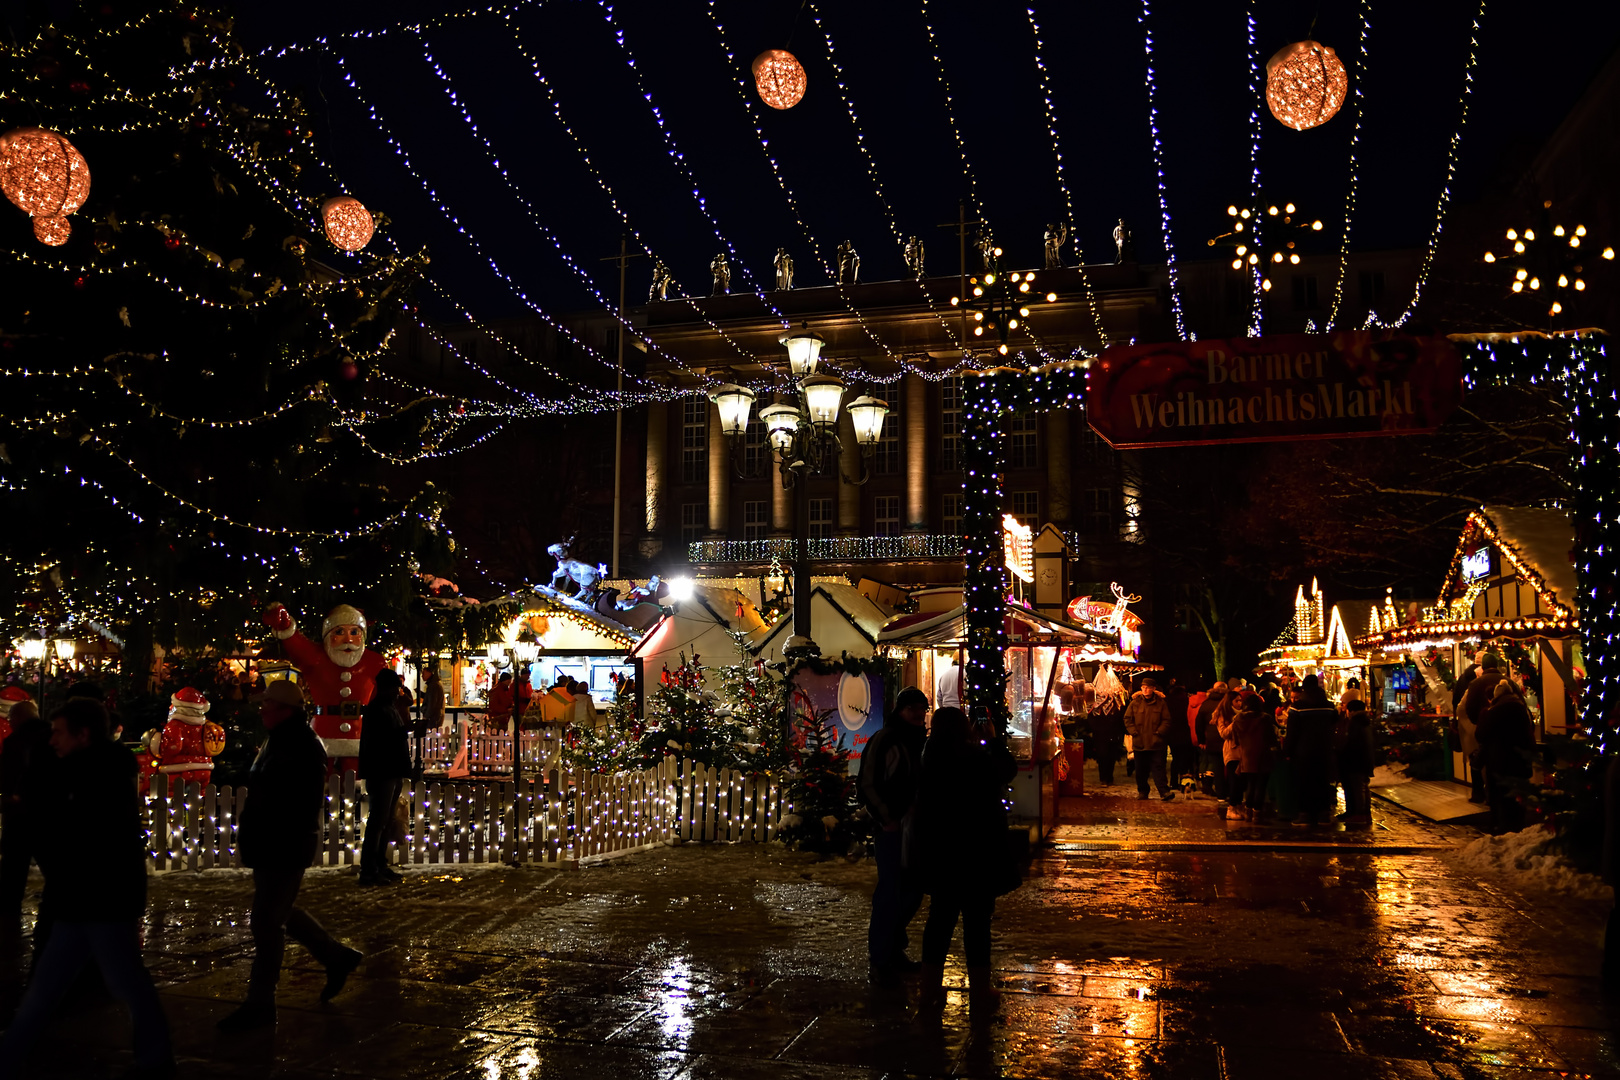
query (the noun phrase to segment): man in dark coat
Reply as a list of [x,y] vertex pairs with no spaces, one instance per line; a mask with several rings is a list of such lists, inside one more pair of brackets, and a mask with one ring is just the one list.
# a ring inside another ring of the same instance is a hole
[[36,858],[40,820],[36,808],[45,802],[50,786],[47,775],[55,759],[50,748],[50,727],[31,700],[13,705],[9,714],[12,731],[5,739],[0,754],[0,867],[0,916],[11,920],[19,915],[27,884],[30,862]]
[[1165,695],[1157,690],[1155,679],[1145,677],[1138,692],[1133,695],[1125,711],[1124,724],[1136,761],[1135,773],[1139,800],[1149,798],[1149,772],[1162,800],[1169,801],[1177,794],[1168,788],[1166,777],[1166,753],[1175,723]]
[[1189,693],[1173,676],[1165,696],[1173,721],[1168,737],[1169,769],[1169,781],[1172,788],[1180,789],[1183,774],[1197,774],[1196,756],[1192,746],[1191,728],[1188,719]]
[[315,919],[295,904],[303,877],[319,851],[322,807],[325,795],[327,758],[325,746],[309,727],[300,690],[288,680],[276,680],[257,698],[268,736],[250,768],[247,801],[239,817],[237,842],[243,863],[253,869],[254,893],[249,924],[256,948],[246,1002],[218,1023],[221,1031],[240,1032],[276,1024],[275,992],[288,933],[326,967],[327,982],[320,999],[326,1002],[339,992],[363,955],[335,941]]
[[136,1075],[172,1076],[175,1068],[168,1022],[141,955],[140,928],[146,905],[146,846],[136,782],[138,767],[132,752],[109,739],[109,717],[103,705],[91,699],[73,699],[50,717],[50,745],[61,760],[47,799],[36,808],[39,843],[37,853],[45,878],[44,904],[53,914],[52,932],[22,1003],[0,1042],[0,1076],[16,1076],[56,1006],[68,994],[87,963],[95,962],[109,990],[128,1007],[133,1024]]
[[1122,712],[1115,701],[1109,700],[1107,712],[1094,707],[1086,721],[1089,737],[1087,744],[1087,755],[1097,763],[1100,784],[1107,787],[1113,784],[1116,764],[1123,754],[1124,729]]
[[1481,672],[1468,686],[1462,697],[1460,708],[1456,717],[1462,740],[1461,750],[1467,757],[1472,786],[1470,802],[1487,803],[1487,777],[1488,767],[1480,750],[1475,731],[1494,697],[1497,685],[1505,677],[1500,656],[1489,652],[1483,659]]
[[1289,709],[1284,746],[1303,817],[1294,824],[1313,826],[1331,820],[1334,802],[1332,775],[1335,736],[1339,715],[1328,701],[1315,674],[1306,677],[1301,686],[1299,703]]
[[920,969],[921,965],[906,958],[907,928],[922,903],[922,890],[906,878],[903,861],[904,828],[914,810],[928,710],[927,697],[917,687],[906,687],[897,695],[894,714],[863,748],[857,784],[860,798],[879,826],[875,842],[878,877],[869,921],[868,942],[871,981],[881,984],[893,984],[901,974]]
[[1498,679],[1491,703],[1477,722],[1475,736],[1484,765],[1491,822],[1495,833],[1517,832],[1524,827],[1524,808],[1513,788],[1515,781],[1527,780],[1533,773],[1531,761],[1536,751],[1535,725],[1524,699],[1511,679]]

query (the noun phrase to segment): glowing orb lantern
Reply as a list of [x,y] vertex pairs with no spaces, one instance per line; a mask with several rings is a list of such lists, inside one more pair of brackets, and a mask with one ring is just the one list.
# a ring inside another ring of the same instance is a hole
[[373,216],[358,200],[348,196],[340,196],[326,200],[321,207],[322,220],[328,239],[341,250],[352,252],[364,248],[372,237],[374,230]]
[[54,246],[64,244],[72,231],[66,216],[82,206],[90,190],[90,173],[85,159],[67,139],[57,133],[37,128],[17,128],[0,136],[0,189],[13,203],[32,217],[35,235],[41,242]]
[[807,83],[806,72],[793,54],[783,50],[771,49],[759,54],[751,65],[758,92],[765,103],[775,109],[784,110],[791,108],[803,98]]
[[1267,63],[1266,99],[1271,112],[1278,121],[1294,130],[1304,130],[1324,124],[1335,115],[1345,100],[1349,83],[1346,69],[1331,48],[1310,39],[1288,45],[1276,53]]

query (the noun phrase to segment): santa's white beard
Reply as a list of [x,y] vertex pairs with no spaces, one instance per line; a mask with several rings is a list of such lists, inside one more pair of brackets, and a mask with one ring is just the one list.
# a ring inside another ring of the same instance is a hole
[[329,659],[340,668],[351,668],[360,662],[364,652],[364,645],[336,645],[328,644],[325,648]]

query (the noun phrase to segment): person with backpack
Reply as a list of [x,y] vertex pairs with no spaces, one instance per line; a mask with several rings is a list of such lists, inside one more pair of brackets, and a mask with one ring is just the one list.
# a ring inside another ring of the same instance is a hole
[[877,825],[875,844],[878,875],[868,928],[869,980],[878,985],[894,985],[902,975],[919,970],[922,965],[906,958],[907,928],[921,905],[923,891],[907,878],[903,860],[904,830],[915,804],[929,704],[924,693],[914,686],[908,686],[897,694],[894,711],[862,750],[857,786],[861,801]]

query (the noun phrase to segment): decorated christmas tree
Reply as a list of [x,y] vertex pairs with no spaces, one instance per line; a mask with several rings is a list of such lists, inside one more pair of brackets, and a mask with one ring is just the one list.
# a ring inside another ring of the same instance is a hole
[[733,631],[731,635],[737,656],[735,663],[715,669],[707,680],[720,702],[717,719],[720,725],[719,735],[730,746],[729,767],[754,775],[779,773],[786,767],[788,734],[782,683],[768,673],[763,661],[755,659],[749,651],[747,634]]
[[570,731],[563,755],[566,761],[578,770],[610,774],[655,763],[645,761],[640,745],[645,726],[637,713],[634,693],[628,690],[630,680],[619,680],[616,684],[614,701],[602,723],[592,727],[577,728]]
[[860,834],[854,779],[848,772],[850,752],[844,748],[841,736],[835,739],[828,727],[828,711],[804,710],[794,719],[794,740],[788,751],[791,770],[786,787],[783,819],[777,836],[791,848],[828,854],[844,854]]
[[[256,607],[269,598],[313,614],[340,600],[357,604],[381,627],[421,615],[421,571],[449,572],[452,544],[439,522],[444,500],[430,485],[385,484],[382,469],[423,458],[464,410],[462,403],[373,377],[426,256],[393,251],[383,219],[350,197],[318,157],[304,102],[261,79],[221,11],[209,5],[108,1],[77,6],[60,24],[32,24],[0,48],[0,252],[7,287],[0,291],[0,372],[7,402],[0,424],[0,506],[10,524],[0,575],[0,632],[12,639],[90,623],[120,635],[133,669],[143,671],[153,645],[226,649],[259,636]],[[429,618],[410,637],[438,636]]]

